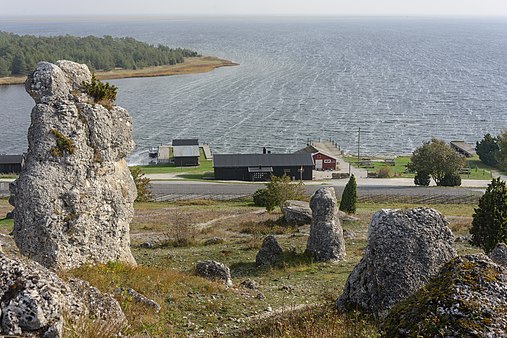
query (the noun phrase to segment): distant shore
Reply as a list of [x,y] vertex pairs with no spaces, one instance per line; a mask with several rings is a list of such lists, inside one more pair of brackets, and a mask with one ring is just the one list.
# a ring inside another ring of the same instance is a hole
[[[199,57],[187,57],[183,63],[171,65],[147,67],[135,70],[131,69],[117,69],[109,71],[99,71],[95,72],[96,77],[103,80],[113,79],[130,78],[147,77],[166,76],[186,74],[203,73],[211,71],[217,68],[231,66],[237,66],[238,64],[228,60],[221,59],[217,57],[207,56],[203,56]],[[14,85],[23,84],[26,78],[24,75],[19,77],[4,77],[0,78],[0,85]]]

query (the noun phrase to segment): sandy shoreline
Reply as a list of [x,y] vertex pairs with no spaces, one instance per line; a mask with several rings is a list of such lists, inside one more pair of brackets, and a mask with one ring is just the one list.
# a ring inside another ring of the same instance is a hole
[[[211,71],[217,68],[231,66],[237,66],[238,64],[231,61],[209,56],[202,56],[200,57],[193,57],[185,58],[185,62],[178,64],[172,65],[148,67],[136,70],[117,69],[110,71],[99,71],[95,73],[97,78],[105,80],[112,79],[143,77],[168,76],[174,75],[189,74],[202,73]],[[19,85],[24,83],[26,78],[24,75],[20,77],[4,77],[0,78],[0,85]]]

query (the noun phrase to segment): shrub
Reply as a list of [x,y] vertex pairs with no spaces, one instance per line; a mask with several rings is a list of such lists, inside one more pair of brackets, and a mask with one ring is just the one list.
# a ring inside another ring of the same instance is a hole
[[354,175],[351,176],[349,180],[344,189],[341,199],[339,209],[344,212],[352,214],[356,212],[357,192],[357,186],[356,181]]
[[136,202],[144,202],[153,200],[152,194],[150,189],[151,187],[151,181],[149,178],[145,177],[143,172],[138,166],[129,168],[136,186],[137,191],[137,195]]
[[498,165],[498,162],[496,158],[497,154],[499,150],[498,139],[492,136],[488,133],[484,137],[481,141],[476,143],[476,148],[475,148],[480,160],[487,165],[494,166]]
[[281,209],[285,201],[290,200],[303,200],[305,197],[304,186],[301,182],[297,183],[292,183],[290,177],[284,174],[282,177],[272,176],[270,181],[266,184],[266,188],[257,190],[254,194],[254,202],[256,205],[263,206],[269,211],[273,211],[277,205]]
[[267,211],[273,211],[275,208],[277,204],[274,198],[275,197],[270,194],[270,192],[267,188],[263,188],[258,190],[253,194],[254,205],[262,207],[266,207]]
[[499,243],[507,241],[507,189],[504,181],[500,180],[500,177],[492,180],[479,202],[478,208],[476,208],[473,217],[472,226],[470,230],[472,237],[470,241],[472,245],[477,246],[484,249],[487,254]]
[[93,74],[91,81],[82,83],[82,87],[85,93],[86,93],[93,98],[94,102],[100,104],[109,109],[111,109],[112,105],[116,98],[117,94],[117,87],[106,82],[106,83],[100,81]]
[[429,174],[425,172],[419,172],[415,175],[414,180],[414,184],[420,186],[429,186],[431,179]]
[[442,140],[433,138],[430,142],[425,142],[413,152],[408,168],[410,171],[418,173],[423,172],[428,173],[435,181],[437,185],[441,186],[441,180],[448,174],[456,174],[465,164],[464,158],[459,155],[447,144]]
[[387,167],[382,167],[378,170],[377,174],[377,178],[387,178],[391,177],[391,168]]
[[459,174],[455,173],[453,174],[446,174],[443,178],[440,183],[440,186],[460,186],[461,184],[461,177]]

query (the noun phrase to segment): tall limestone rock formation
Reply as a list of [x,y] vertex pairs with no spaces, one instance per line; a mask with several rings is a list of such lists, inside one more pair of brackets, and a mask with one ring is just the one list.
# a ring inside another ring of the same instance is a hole
[[92,76],[87,66],[68,61],[59,61],[54,64],[43,62],[38,63],[34,72],[29,75],[25,84],[26,90],[36,102],[31,114],[31,123],[28,133],[29,146],[24,169],[17,180],[11,184],[11,203],[14,207],[14,239],[21,252],[25,255],[47,267],[69,269],[88,263],[119,261],[135,264],[130,248],[129,223],[133,216],[133,203],[136,197],[136,188],[125,160],[134,147],[131,118],[125,109],[117,106],[104,107],[83,91],[82,84],[91,80]]

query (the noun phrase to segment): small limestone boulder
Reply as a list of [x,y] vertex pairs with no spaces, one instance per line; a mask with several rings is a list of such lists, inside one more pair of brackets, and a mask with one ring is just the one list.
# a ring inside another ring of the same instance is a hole
[[310,235],[307,244],[307,250],[317,261],[334,261],[342,259],[346,255],[345,248],[345,244],[343,236],[343,230],[339,219],[337,216],[338,210],[335,190],[330,187],[325,188],[321,188],[314,193],[311,199],[310,204],[312,212],[312,221],[310,231]]
[[284,216],[285,221],[290,224],[302,225],[306,224],[310,224],[312,219],[312,211],[307,202],[301,201],[292,200],[288,200],[283,204],[282,209]]
[[256,266],[264,266],[273,265],[280,260],[282,255],[283,251],[281,247],[278,243],[275,237],[271,235],[265,237],[262,244],[260,249],[256,256]]
[[232,286],[232,281],[229,267],[222,263],[215,261],[209,260],[207,261],[199,262],[196,264],[195,271],[197,275],[210,280],[222,281],[228,286]]
[[126,319],[118,303],[112,296],[104,294],[84,281],[72,279],[68,282],[63,282],[57,275],[31,260],[12,259],[0,254],[0,287],[1,333],[7,335],[39,337],[62,337],[64,318],[68,325],[72,326],[87,318],[93,318],[103,324],[114,325],[120,330],[125,323]]
[[380,210],[373,215],[368,230],[368,240],[364,256],[349,276],[344,288],[343,294],[337,299],[337,306],[342,309],[351,308],[357,308],[370,312],[378,318],[384,317],[389,309],[399,301],[411,295],[438,273],[441,266],[457,255],[453,247],[453,236],[444,217],[437,210],[426,208],[416,208],[405,210]]
[[490,252],[489,256],[491,260],[497,264],[507,267],[507,245],[504,243],[500,243],[496,245],[496,247]]
[[507,269],[494,263],[486,255],[468,255],[456,258],[445,264],[436,277],[410,297],[398,303],[390,312],[382,326],[383,337],[496,337],[507,337]]

